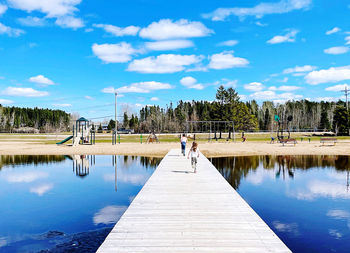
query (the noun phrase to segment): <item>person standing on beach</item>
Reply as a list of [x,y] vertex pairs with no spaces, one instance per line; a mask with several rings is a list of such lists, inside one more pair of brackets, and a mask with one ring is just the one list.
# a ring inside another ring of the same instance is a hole
[[188,154],[188,158],[187,156],[188,160],[190,155],[191,155],[191,163],[193,169],[194,167],[194,173],[196,173],[197,158],[199,158],[199,150],[198,145],[195,141],[194,143],[193,141],[192,146]]
[[186,134],[183,134],[180,141],[181,143],[181,149],[183,156],[185,156],[185,152],[187,140]]

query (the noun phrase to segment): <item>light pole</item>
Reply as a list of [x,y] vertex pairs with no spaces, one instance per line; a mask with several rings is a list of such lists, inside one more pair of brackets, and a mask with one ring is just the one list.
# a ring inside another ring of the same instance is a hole
[[115,92],[115,133],[117,134],[118,129],[117,124],[117,92]]

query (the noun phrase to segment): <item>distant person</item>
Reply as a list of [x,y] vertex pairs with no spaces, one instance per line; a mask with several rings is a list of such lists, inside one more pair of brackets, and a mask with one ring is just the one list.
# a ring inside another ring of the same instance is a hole
[[181,143],[181,149],[183,156],[185,156],[185,152],[187,140],[186,134],[183,134],[180,141]]
[[274,144],[275,140],[275,139],[272,135],[271,138],[270,144]]
[[193,141],[192,146],[188,154],[188,158],[187,156],[188,160],[190,155],[191,155],[191,165],[193,169],[194,167],[194,173],[196,173],[197,158],[199,157],[199,150],[198,145],[195,141],[194,143]]
[[241,139],[242,137],[242,142],[245,142],[246,141],[246,137],[244,131],[243,130],[242,135]]

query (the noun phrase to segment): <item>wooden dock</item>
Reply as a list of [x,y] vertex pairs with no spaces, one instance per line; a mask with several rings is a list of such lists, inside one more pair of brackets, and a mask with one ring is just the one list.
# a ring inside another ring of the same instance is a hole
[[226,181],[206,157],[201,155],[198,161],[197,171],[195,175],[188,159],[180,154],[180,150],[171,150],[164,158],[161,163],[108,236],[97,252],[102,253],[116,252],[121,253],[154,252],[161,253],[209,252],[216,253],[241,252],[291,252],[266,224]]

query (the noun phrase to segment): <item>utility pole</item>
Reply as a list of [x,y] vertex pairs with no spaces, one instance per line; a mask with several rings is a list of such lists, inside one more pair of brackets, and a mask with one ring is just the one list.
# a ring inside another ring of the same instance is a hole
[[345,85],[345,89],[340,91],[343,92],[344,92],[346,99],[346,105],[347,111],[349,109],[348,106],[348,96],[350,91],[348,90],[347,85]]
[[118,130],[117,121],[117,92],[115,92],[115,130],[116,134]]

